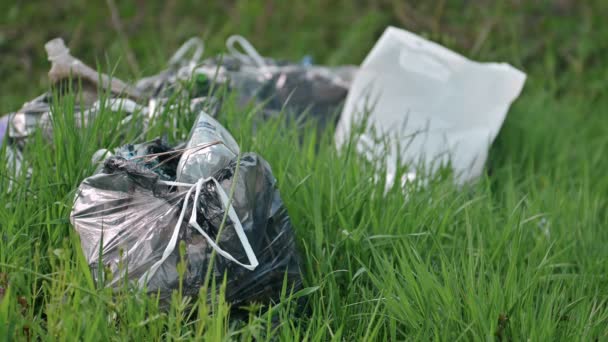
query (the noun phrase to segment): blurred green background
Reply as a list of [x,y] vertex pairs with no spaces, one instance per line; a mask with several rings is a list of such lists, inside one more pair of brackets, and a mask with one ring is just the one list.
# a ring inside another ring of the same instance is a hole
[[42,92],[47,86],[46,73],[49,67],[43,46],[45,42],[55,37],[63,37],[74,55],[93,66],[97,63],[104,68],[116,67],[116,76],[128,80],[157,72],[184,40],[195,35],[203,37],[207,45],[206,56],[223,51],[225,37],[237,33],[246,36],[263,55],[279,58],[299,59],[306,54],[312,55],[315,62],[325,64],[360,63],[386,25],[395,25],[428,37],[470,57],[482,60],[506,61],[530,73],[530,83],[541,77],[543,86],[557,92],[577,94],[591,100],[601,96],[608,73],[605,63],[608,52],[608,28],[604,17],[608,12],[608,0],[549,0],[541,1],[442,0],[424,1],[382,0],[237,1],[233,0],[215,1],[131,1],[51,1],[3,1],[0,5],[0,111],[5,112],[15,110],[25,101]]

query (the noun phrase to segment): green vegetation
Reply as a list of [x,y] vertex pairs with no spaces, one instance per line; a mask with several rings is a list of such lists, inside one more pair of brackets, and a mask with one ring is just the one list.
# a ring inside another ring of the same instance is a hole
[[[0,335],[9,339],[110,340],[206,339],[357,340],[608,340],[608,111],[608,68],[604,65],[608,51],[607,1],[425,1],[423,6],[404,1],[218,1],[207,5],[192,1],[117,2],[122,31],[119,35],[105,2],[92,4],[87,1],[3,2],[0,6],[0,110],[7,113],[47,89],[43,42],[61,35],[77,57],[106,71],[117,65],[114,75],[126,80],[157,72],[177,46],[193,34],[206,38],[207,56],[221,51],[226,36],[235,33],[246,35],[264,55],[295,59],[310,53],[319,64],[359,63],[388,23],[421,33],[474,59],[506,61],[530,74],[521,98],[515,103],[490,154],[486,175],[477,183],[459,189],[451,184],[449,175],[440,175],[425,186],[411,185],[406,196],[396,188],[383,196],[383,185],[370,182],[374,170],[353,153],[338,155],[332,146],[332,129],[318,135],[310,128],[301,140],[297,128],[274,120],[252,128],[255,111],[226,106],[219,117],[245,150],[258,152],[269,161],[297,232],[306,288],[292,296],[287,288],[284,302],[271,308],[252,306],[244,320],[231,320],[218,284],[211,284],[221,293],[209,303],[175,294],[170,310],[160,310],[154,297],[126,288],[114,294],[95,285],[68,219],[74,192],[81,180],[92,173],[91,157],[98,148],[116,147],[139,136],[136,127],[117,127],[115,113],[102,113],[88,129],[76,130],[72,111],[74,99],[66,98],[56,109],[53,144],[49,146],[38,134],[24,155],[32,170],[30,181],[6,167],[4,150],[0,154]],[[175,111],[163,119],[180,118],[168,134],[178,140],[188,134],[194,115]],[[145,136],[151,138],[166,130],[159,120]],[[299,297],[306,304],[301,309],[294,305]]]

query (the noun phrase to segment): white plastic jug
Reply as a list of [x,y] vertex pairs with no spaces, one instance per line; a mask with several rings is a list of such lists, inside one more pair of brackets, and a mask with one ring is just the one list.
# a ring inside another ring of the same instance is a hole
[[[351,86],[336,132],[335,138],[338,148],[350,139],[352,125],[362,119],[364,112],[369,114],[368,129],[357,141],[357,151],[371,157],[385,156],[388,162],[387,186],[393,186],[398,160],[410,166],[421,166],[431,172],[450,160],[459,185],[480,176],[487,156],[488,148],[498,133],[511,103],[519,96],[526,78],[524,73],[507,64],[474,62],[446,48],[404,30],[389,26],[364,61]],[[375,143],[370,133],[372,129],[393,139],[389,150]]]

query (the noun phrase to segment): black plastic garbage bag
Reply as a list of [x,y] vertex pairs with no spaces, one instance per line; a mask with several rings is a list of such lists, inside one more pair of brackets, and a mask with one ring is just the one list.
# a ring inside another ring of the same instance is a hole
[[240,103],[254,102],[262,104],[265,117],[276,117],[282,112],[286,114],[288,119],[302,120],[306,117],[315,120],[321,128],[336,125],[339,113],[348,91],[348,83],[340,77],[336,69],[319,66],[302,66],[293,64],[285,66],[271,66],[261,67],[242,66],[237,70],[229,71],[230,87],[238,92]]
[[[265,117],[276,117],[282,112],[286,114],[288,119],[293,119],[300,121],[305,118],[315,120],[320,128],[336,125],[338,116],[347,94],[352,80],[357,70],[356,66],[342,66],[336,67],[312,65],[275,60],[261,56],[246,39],[240,36],[232,36],[227,40],[228,55],[220,57],[207,59],[194,71],[195,75],[203,74],[209,79],[217,79],[225,82],[230,90],[235,91],[239,96],[239,101],[243,104],[251,102],[261,104]],[[236,45],[240,45],[244,53],[240,52]]]
[[181,155],[180,149],[175,149],[168,144],[165,138],[157,138],[147,142],[136,144],[130,144],[124,145],[111,151],[104,149],[99,150],[93,155],[92,159],[93,163],[98,165],[96,173],[100,173],[104,167],[103,162],[111,156],[120,157],[132,161],[157,174],[161,180],[172,181],[176,179],[176,171]]
[[[124,278],[143,286],[151,293],[160,292],[161,301],[166,304],[172,291],[178,289],[179,281],[177,266],[180,260],[179,245],[185,243],[185,259],[187,266],[183,281],[184,295],[196,296],[205,279],[208,268],[213,267],[213,275],[219,285],[227,273],[226,300],[235,307],[252,302],[266,303],[278,300],[285,276],[291,286],[299,287],[301,283],[298,257],[291,223],[276,186],[276,181],[267,162],[256,154],[247,153],[236,159],[207,179],[202,179],[194,184],[184,184],[160,180],[159,175],[141,163],[114,156],[105,160],[103,171],[84,180],[78,190],[70,220],[80,236],[83,251],[94,276],[98,279],[100,265],[111,270],[112,278],[105,280],[107,285],[118,288]],[[227,202],[233,183],[236,183],[232,203]],[[210,265],[211,255],[214,249],[217,253],[214,263]],[[220,234],[220,229],[227,208],[228,216]]]

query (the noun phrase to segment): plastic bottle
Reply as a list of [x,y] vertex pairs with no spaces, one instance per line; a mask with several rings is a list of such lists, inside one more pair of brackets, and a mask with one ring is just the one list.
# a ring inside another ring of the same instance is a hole
[[[213,176],[216,172],[225,167],[239,154],[239,147],[237,143],[230,133],[218,122],[202,110],[197,120],[191,131],[189,140],[186,146],[187,150],[183,154],[178,165],[176,178],[177,182],[194,183],[202,178],[207,178]],[[205,146],[219,141],[221,143],[206,147]]]

